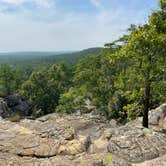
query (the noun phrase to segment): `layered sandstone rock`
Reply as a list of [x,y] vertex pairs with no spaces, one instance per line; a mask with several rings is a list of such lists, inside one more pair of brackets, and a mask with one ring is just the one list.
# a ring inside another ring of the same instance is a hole
[[46,166],[133,166],[149,166],[153,165],[162,166],[166,163],[166,134],[163,132],[154,131],[153,129],[146,129],[141,126],[141,117],[123,126],[117,126],[116,121],[109,122],[99,117],[90,115],[90,114],[80,116],[76,115],[68,115],[60,116],[56,114],[51,114],[35,120],[24,119],[16,123],[5,120],[0,117],[0,165],[5,166]]

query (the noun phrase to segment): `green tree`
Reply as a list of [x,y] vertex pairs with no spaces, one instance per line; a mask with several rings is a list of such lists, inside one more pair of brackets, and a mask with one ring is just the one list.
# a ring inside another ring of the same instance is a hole
[[139,88],[143,88],[143,95],[142,93],[143,101],[143,125],[144,127],[148,127],[148,113],[150,106],[151,97],[153,94],[151,90],[152,86],[152,85],[155,81],[159,81],[162,74],[165,74],[165,70],[166,44],[166,35],[162,33],[158,33],[155,27],[151,25],[145,25],[132,32],[127,43],[123,49],[121,53],[128,57],[126,58],[133,63],[132,64],[128,69],[130,73],[128,71],[129,77],[129,79],[138,81],[136,82],[132,82],[132,84],[138,84]]
[[46,114],[54,111],[58,103],[60,94],[65,92],[68,88],[70,85],[71,68],[69,66],[62,64],[58,64],[60,65],[54,65],[48,69],[42,69],[38,71],[34,71],[31,75],[29,79],[23,84],[20,92],[24,95],[31,99],[33,102],[34,107],[37,109],[42,109],[42,114]]
[[160,0],[159,3],[159,5],[162,10],[166,10],[166,0]]
[[2,94],[7,95],[11,94],[13,92],[14,86],[14,72],[11,66],[4,64],[5,65],[1,65],[0,68],[0,83],[2,91]]
[[69,113],[67,114],[73,113],[77,111],[81,111],[82,113],[85,109],[85,101],[86,97],[84,96],[84,92],[80,91],[82,90],[78,88],[75,88],[71,87],[66,93],[62,94],[61,94],[58,107],[57,108],[58,112],[61,113]]
[[58,107],[60,112],[67,112],[69,113],[73,111],[74,112],[80,110],[81,112],[85,112],[93,110],[95,112],[105,116],[108,118],[118,118],[116,113],[111,109],[110,108],[111,105],[109,103],[111,100],[112,96],[115,92],[114,82],[115,82],[117,75],[118,77],[118,72],[119,68],[117,68],[117,65],[112,61],[110,59],[111,54],[109,53],[115,52],[114,48],[116,48],[116,46],[112,48],[112,49],[107,47],[107,48],[103,50],[101,54],[97,56],[89,56],[81,60],[76,66],[75,72],[73,79],[73,83],[74,87],[73,87],[66,93],[62,95],[61,96],[60,100],[60,104]]

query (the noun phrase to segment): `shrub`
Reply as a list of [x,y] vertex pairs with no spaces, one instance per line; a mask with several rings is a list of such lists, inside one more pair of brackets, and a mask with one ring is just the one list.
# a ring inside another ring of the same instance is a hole
[[12,122],[19,122],[22,118],[19,114],[15,114],[13,115],[8,119]]

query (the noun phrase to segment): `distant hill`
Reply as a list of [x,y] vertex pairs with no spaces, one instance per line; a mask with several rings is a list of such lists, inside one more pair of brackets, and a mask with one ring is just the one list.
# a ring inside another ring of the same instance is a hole
[[56,52],[20,52],[0,53],[0,64],[8,64],[16,66],[33,66],[50,65],[56,63],[63,63],[61,62],[68,63],[75,63],[79,61],[81,59],[88,55],[94,55],[99,54],[102,49],[101,47],[97,47],[95,48],[91,48],[80,51],[75,52],[70,51]]
[[96,55],[100,53],[102,49],[103,48],[88,48],[90,49],[86,49],[81,51],[70,53],[63,54],[54,56],[49,56],[42,59],[47,63],[53,62],[55,63],[62,62],[75,63],[81,59],[87,56],[88,55]]
[[32,57],[43,56],[58,55],[68,53],[77,52],[75,51],[42,51],[44,52],[40,51],[23,51],[19,52],[0,52],[0,57],[6,56],[9,57],[7,56],[14,57]]

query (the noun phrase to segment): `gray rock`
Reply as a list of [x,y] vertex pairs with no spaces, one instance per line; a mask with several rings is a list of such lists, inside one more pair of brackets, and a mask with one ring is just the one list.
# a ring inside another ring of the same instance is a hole
[[42,122],[44,122],[50,119],[53,119],[51,120],[56,119],[57,115],[56,113],[51,113],[53,114],[49,114],[38,118],[36,119]]
[[33,165],[38,166],[106,166],[126,166],[146,164],[157,166],[164,166],[165,162],[166,148],[166,134],[163,132],[156,132],[151,129],[146,129],[141,126],[141,120],[140,118],[134,121],[130,122],[123,126],[112,127],[108,121],[103,122],[103,120],[85,115],[77,116],[79,115],[66,115],[60,116],[56,114],[52,114],[35,120],[24,119],[19,122],[15,123],[0,118],[0,165],[4,166],[9,165],[29,166]]
[[149,118],[149,124],[152,125],[159,125],[159,123],[161,112],[156,112],[152,110],[150,115]]
[[144,129],[133,127],[128,124],[125,126],[115,129],[119,131],[118,133],[113,135],[108,146],[108,151],[111,153],[120,157],[122,157],[130,162],[137,162],[135,163],[141,162],[159,157],[161,154],[166,153],[166,135],[161,133],[155,132],[150,129]]
[[13,94],[15,95],[10,95],[4,98],[0,98],[0,116],[2,116],[4,118],[9,118],[14,115],[17,114],[24,117],[25,116],[30,116],[32,112],[31,111],[32,106],[32,102],[17,94]]
[[5,117],[5,116],[9,116],[10,112],[9,108],[8,108],[7,104],[3,98],[0,98],[0,116]]
[[165,126],[165,120],[164,120],[166,116],[166,104],[162,104],[161,106],[155,109],[150,111],[149,114],[149,124],[152,125],[156,126],[156,129],[164,130],[166,129]]
[[158,158],[143,162],[144,163],[134,164],[133,162],[133,166],[166,166],[166,155],[162,155],[164,156],[161,156]]
[[113,127],[118,127],[117,121],[113,119],[110,121],[110,127],[115,128]]
[[13,94],[13,95],[6,96],[5,99],[7,103],[7,104],[9,107],[13,107],[16,106],[22,102],[22,100],[21,96],[17,94]]

